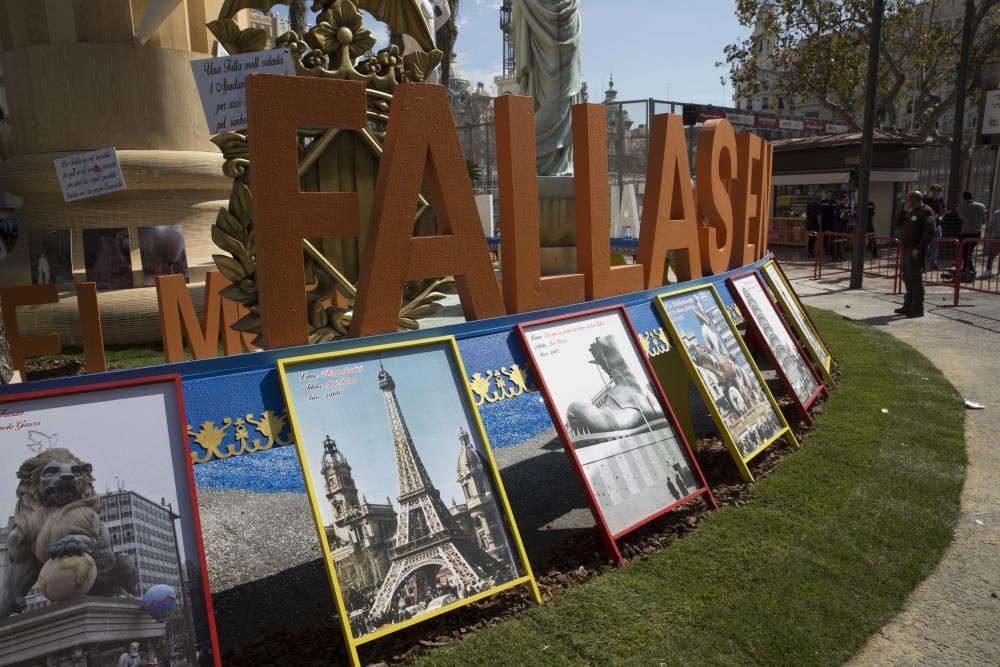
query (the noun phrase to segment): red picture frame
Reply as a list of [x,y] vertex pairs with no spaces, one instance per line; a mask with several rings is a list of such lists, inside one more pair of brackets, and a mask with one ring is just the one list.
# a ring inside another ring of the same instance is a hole
[[201,585],[203,590],[207,628],[211,645],[213,665],[218,667],[222,666],[210,586],[195,485],[194,472],[187,433],[187,422],[180,374],[163,374],[137,378],[89,383],[66,387],[25,391],[0,395],[0,406],[16,402],[67,395],[86,394],[100,391],[147,385],[173,383],[177,408],[178,426],[181,437],[178,446],[182,447],[183,457],[185,461],[186,479],[196,551],[201,573]]
[[[533,377],[544,398],[545,403],[572,467],[609,553],[615,563],[620,566],[625,563],[616,542],[619,538],[662,516],[676,507],[700,496],[705,496],[705,500],[711,509],[718,509],[718,505],[704,477],[703,473],[650,362],[639,344],[638,335],[623,305],[614,305],[524,322],[517,325],[517,332],[531,366]],[[538,361],[529,343],[529,329],[562,321],[613,312],[619,316],[628,335],[629,343],[641,361],[642,367],[651,383],[660,406],[675,434],[690,465],[698,486],[694,491],[617,531],[611,530],[574,446],[573,441],[563,422],[563,417],[559,413],[551,389],[539,367]]]
[[[803,421],[807,426],[812,424],[812,418],[809,409],[819,396],[828,394],[825,383],[798,339],[794,331],[790,327],[765,282],[756,270],[750,270],[727,278],[726,284],[734,300],[741,310],[748,329],[759,348],[762,348],[796,407]],[[784,370],[779,363],[775,352],[767,343],[742,294],[736,287],[735,281],[752,276],[760,287],[774,313],[817,383],[817,388],[805,401],[801,400]]]

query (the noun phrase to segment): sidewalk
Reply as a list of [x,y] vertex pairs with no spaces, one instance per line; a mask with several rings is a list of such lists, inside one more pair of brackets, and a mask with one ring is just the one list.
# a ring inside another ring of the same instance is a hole
[[902,303],[902,295],[891,295],[890,280],[865,277],[863,290],[849,291],[847,274],[839,274],[814,282],[811,268],[789,267],[785,269],[804,303],[879,327],[919,350],[941,370],[964,397],[987,406],[983,411],[967,411],[966,438],[969,463],[962,498],[962,512],[953,541],[936,570],[912,593],[901,612],[869,640],[865,648],[851,661],[851,665],[999,665],[1000,661],[1000,444],[997,437],[1000,421],[1000,296],[964,293],[959,307],[950,307],[953,292],[947,288],[927,287],[926,317],[911,320],[896,316],[891,312]]

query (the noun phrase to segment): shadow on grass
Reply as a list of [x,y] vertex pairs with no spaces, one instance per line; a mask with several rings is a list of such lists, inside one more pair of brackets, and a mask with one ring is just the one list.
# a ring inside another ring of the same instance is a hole
[[756,662],[771,664],[834,664],[846,660],[900,608],[909,592],[933,569],[949,543],[959,515],[959,499],[965,472],[964,415],[960,396],[924,356],[880,331],[816,310],[816,322],[830,342],[842,371],[842,380],[798,453],[784,459],[777,470],[757,484],[746,506],[722,509],[692,534],[664,550],[566,591],[555,599],[552,608],[540,607],[420,658],[420,665],[713,664]]

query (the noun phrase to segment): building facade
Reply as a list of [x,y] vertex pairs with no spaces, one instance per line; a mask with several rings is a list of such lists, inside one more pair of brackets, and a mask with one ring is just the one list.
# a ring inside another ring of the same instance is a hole
[[[174,521],[179,517],[167,506],[156,503],[132,491],[118,490],[101,495],[99,517],[110,533],[113,553],[129,555],[138,571],[140,594],[156,584],[166,584],[178,592],[178,604],[186,604],[189,599],[181,573],[178,548],[174,528]],[[0,528],[0,583],[4,580],[9,561],[7,538],[11,530],[10,522]],[[27,611],[43,608],[51,604],[35,585],[26,597]]]

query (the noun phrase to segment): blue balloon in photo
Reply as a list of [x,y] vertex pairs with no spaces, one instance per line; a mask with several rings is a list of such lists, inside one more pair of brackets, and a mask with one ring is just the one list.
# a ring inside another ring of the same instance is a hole
[[172,616],[177,606],[177,599],[176,592],[171,586],[164,584],[157,584],[149,588],[144,595],[142,607],[145,612],[151,617],[158,622],[164,622]]

